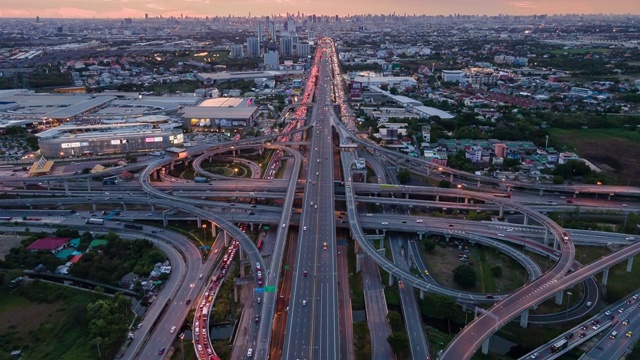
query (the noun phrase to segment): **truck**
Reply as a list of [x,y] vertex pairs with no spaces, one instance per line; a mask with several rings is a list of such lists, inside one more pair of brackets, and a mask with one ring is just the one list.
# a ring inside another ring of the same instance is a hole
[[205,316],[208,314],[208,308],[209,308],[208,306],[204,306],[202,310],[202,315]]
[[195,177],[194,180],[195,183],[209,183],[209,179],[205,177]]
[[87,224],[100,225],[104,225],[104,219],[90,218],[91,219],[87,219],[85,223]]

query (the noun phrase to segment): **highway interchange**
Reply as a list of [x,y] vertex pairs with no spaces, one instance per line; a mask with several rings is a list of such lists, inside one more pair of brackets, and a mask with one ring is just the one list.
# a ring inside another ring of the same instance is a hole
[[[495,197],[496,187],[506,188],[500,181],[441,167],[372,145],[353,134],[353,127],[336,115],[333,105],[345,96],[335,76],[337,62],[333,42],[326,40],[319,46],[314,73],[318,80],[313,104],[305,127],[290,130],[290,137],[307,132],[308,138],[302,152],[297,145],[286,147],[285,143],[271,144],[275,135],[237,141],[232,144],[205,145],[189,148],[188,152],[197,173],[218,181],[209,184],[153,182],[160,169],[181,160],[167,156],[108,171],[110,175],[127,170],[140,171],[139,183],[107,188],[91,180],[92,175],[76,174],[19,179],[0,176],[5,193],[20,198],[0,200],[0,205],[6,215],[19,217],[21,213],[58,212],[53,210],[18,210],[22,208],[55,207],[77,205],[150,206],[149,220],[195,219],[215,224],[227,236],[237,240],[254,274],[261,268],[265,282],[255,287],[278,286],[287,234],[295,226],[298,237],[282,359],[350,359],[354,356],[344,343],[353,341],[341,335],[343,331],[350,333],[339,320],[352,310],[338,304],[336,227],[347,227],[362,252],[368,256],[364,259],[366,307],[379,313],[384,305],[376,295],[382,288],[372,278],[374,263],[399,283],[405,319],[420,317],[414,290],[446,295],[468,304],[494,303],[487,311],[467,325],[439,355],[441,359],[469,359],[502,326],[521,315],[531,322],[547,323],[582,317],[589,312],[586,302],[599,302],[597,285],[592,277],[640,252],[640,244],[629,235],[565,230],[542,213],[563,208],[601,206],[578,195],[601,193],[605,196],[615,195],[610,210],[638,211],[637,205],[614,201],[618,197],[640,196],[640,190],[632,187],[558,186],[541,186],[511,182],[505,186],[523,192],[512,199]],[[488,295],[449,289],[427,276],[416,276],[408,270],[412,260],[422,275],[427,268],[420,256],[416,234],[428,232],[486,244],[512,256],[523,265],[529,277],[526,285],[510,293]],[[157,358],[158,349],[169,348],[174,339],[170,328],[183,323],[190,308],[185,301],[199,298],[206,288],[207,281],[199,281],[200,274],[213,274],[216,255],[204,259],[193,243],[172,232],[150,232],[153,227],[146,227],[142,234],[154,238],[174,266],[174,275],[148,313],[125,355],[127,359]],[[255,146],[287,153],[292,160],[289,179],[227,179],[207,172],[199,165],[207,158],[232,155]],[[407,165],[416,173],[426,175],[445,173],[464,184],[464,188],[448,189],[398,185],[379,186],[387,181],[384,167],[376,160],[388,158]],[[532,225],[484,223],[411,215],[411,207],[521,212]],[[253,312],[260,315],[261,321],[252,323],[245,357],[268,358],[273,316],[276,310],[276,293],[264,293],[262,304],[253,303]],[[567,313],[529,317],[528,310],[580,282],[587,282],[585,297]],[[274,251],[268,265],[254,242],[237,227],[237,223],[274,224],[277,232]],[[335,140],[341,145],[356,144],[374,149],[366,158],[380,184],[354,183],[355,152],[345,146],[334,159]],[[626,245],[623,249],[586,266],[576,262],[574,244],[608,244],[613,242]],[[432,353],[420,322],[407,322],[412,358],[423,359]],[[373,230],[388,232],[394,261],[390,261],[377,250],[364,232]],[[519,246],[543,254],[556,262],[545,273],[519,250]],[[384,208],[401,205],[403,212],[363,214],[360,204],[377,203]],[[563,194],[580,199],[569,205],[539,201],[545,192]],[[640,332],[627,337],[622,334],[604,345],[623,351]],[[225,201],[229,198],[280,199],[282,206]],[[370,327],[388,335],[388,323],[371,314]],[[68,216],[58,224],[87,229],[80,217]],[[334,187],[334,163],[339,159],[344,187]],[[640,323],[640,314],[633,307],[624,315],[634,323]],[[336,200],[346,204],[346,219],[338,216],[335,210]],[[389,348],[375,343],[374,354],[388,356]],[[48,190],[19,189],[35,182],[43,184]],[[121,226],[108,222],[104,229],[124,233]],[[140,215],[127,211],[124,221],[140,219]],[[589,358],[598,359],[604,356],[593,350]],[[216,241],[213,246],[222,251],[223,241]],[[200,349],[199,358],[210,358]],[[168,214],[168,210],[176,210],[179,214]]]

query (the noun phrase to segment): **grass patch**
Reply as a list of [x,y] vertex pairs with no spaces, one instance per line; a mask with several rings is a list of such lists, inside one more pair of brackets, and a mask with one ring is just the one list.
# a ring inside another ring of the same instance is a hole
[[369,330],[368,325],[365,321],[359,322],[353,324],[354,341],[355,357],[356,360],[367,360],[372,359],[370,334]]
[[210,316],[210,324],[222,323],[228,321],[232,322],[240,316],[242,304],[234,302],[230,295],[233,293],[233,278],[237,277],[239,272],[239,267],[236,261],[230,270],[225,280],[221,285],[217,296],[214,302],[215,306],[212,310]]
[[349,275],[349,284],[351,300],[352,310],[365,310],[365,305],[363,287],[363,279],[361,273],[356,272],[356,255],[352,255],[354,250],[354,241],[348,241],[347,252],[347,263]]
[[[25,359],[52,359],[73,360],[90,359],[95,358],[95,349],[89,345],[89,337],[87,305],[103,297],[95,294],[38,281],[34,281],[16,289],[0,288],[0,340],[0,359],[7,359],[10,352],[16,350],[22,350]],[[28,298],[40,298],[47,302],[35,302]],[[124,333],[122,339],[124,343]]]
[[[640,185],[640,139],[640,132],[623,129],[605,129],[571,130],[554,128],[549,130],[554,144],[562,144],[568,150],[575,150],[580,156],[589,160],[599,167],[611,177],[612,182],[622,185]],[[602,149],[616,149],[615,153],[603,151]],[[618,156],[614,154],[625,154],[625,156]]]

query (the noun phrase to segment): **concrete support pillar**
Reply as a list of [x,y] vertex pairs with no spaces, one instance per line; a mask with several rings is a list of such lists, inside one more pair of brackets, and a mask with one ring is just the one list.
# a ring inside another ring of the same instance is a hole
[[409,193],[405,194],[405,199],[409,199],[409,194],[407,194]]
[[520,326],[523,328],[527,328],[528,322],[529,313],[529,309],[528,309],[521,313],[520,318]]
[[154,212],[155,211],[155,207],[153,203],[151,203],[150,206],[151,212]]
[[23,182],[23,190],[27,190],[27,183],[25,182]]
[[392,286],[394,282],[394,279],[392,274],[390,272],[389,277],[388,286]]
[[245,274],[245,268],[244,264],[241,263],[240,266],[240,277],[243,278],[244,278]]
[[558,240],[554,235],[554,240],[553,247],[554,249],[558,249]]
[[440,195],[436,195],[436,197],[435,201],[437,202],[441,201],[439,199]]
[[606,286],[608,281],[609,269],[611,268],[607,268],[605,269],[604,269],[602,277],[602,285],[605,286]]
[[239,248],[239,259],[242,261],[245,257],[244,250],[243,252],[242,248]]
[[95,211],[96,211],[96,205],[93,201],[92,203],[92,210]]
[[91,177],[87,178],[87,190],[90,191],[91,191],[91,178],[89,178]]
[[544,244],[545,246],[548,245],[549,229],[547,228],[545,228],[544,240]]
[[362,261],[364,261],[366,259],[367,255],[363,253],[358,253],[356,256],[356,272],[361,272],[362,270]]
[[423,238],[424,233],[423,232],[419,232],[417,233],[418,235],[419,240],[422,240]]
[[466,197],[464,199],[464,204],[468,204],[469,203],[469,199],[470,198]]
[[68,180],[64,180],[63,185],[64,183],[64,186],[65,192],[69,192],[68,184]]
[[264,147],[262,146],[260,146],[258,150],[259,151],[259,155],[263,156],[261,155],[263,155]]
[[424,300],[424,290],[421,289],[420,292],[420,299],[423,300]]
[[561,292],[556,293],[555,300],[555,304],[560,305],[562,305],[563,299],[563,291],[559,291]]
[[486,355],[487,355],[489,351],[490,337],[483,342],[482,347],[482,353]]
[[607,200],[611,200],[611,198],[612,194],[610,193],[609,195],[608,193]]
[[481,185],[480,181],[477,181],[477,186],[479,189]]
[[234,301],[237,303],[239,301],[238,296],[238,286],[234,286]]
[[121,204],[123,208],[123,212],[127,212],[127,207],[126,203],[122,202]]
[[504,215],[504,209],[503,205],[500,205],[499,208],[499,216],[501,219]]
[[166,212],[163,212],[163,226],[166,227],[168,226],[168,221]]
[[396,172],[400,170],[399,159],[396,159]]
[[511,193],[511,185],[507,185],[507,192],[510,193]]
[[48,179],[46,182],[48,192],[49,191],[51,190],[50,184],[50,182]]
[[541,189],[539,191],[539,196],[543,196],[544,191],[545,190]]
[[202,221],[200,216],[198,216],[196,217],[197,223],[197,227],[200,228],[202,227]]
[[631,272],[632,268],[633,262],[634,257],[630,257],[627,262],[626,272],[627,270],[627,272]]
[[[359,245],[357,241],[354,241],[354,254],[358,254],[359,252]],[[353,236],[350,237],[353,239]]]
[[158,178],[158,176],[157,171],[153,171],[151,174],[151,176],[153,180],[157,180]]
[[528,215],[526,214],[524,214],[524,220],[523,224],[526,225],[528,225]]
[[448,244],[450,241],[451,235],[445,235],[445,239]]
[[173,162],[170,164],[170,170],[173,171],[174,170],[174,166],[175,166]]
[[234,150],[236,149],[232,150],[232,157],[236,157],[236,150]]
[[227,247],[229,246],[229,238],[228,233],[227,231],[223,231],[224,246]]
[[65,204],[60,203],[60,209],[65,210],[64,205]]
[[212,237],[214,240],[217,235],[217,233],[216,224],[214,222],[210,222],[211,232]]
[[576,198],[578,193],[576,192],[574,192],[573,196],[574,200]]

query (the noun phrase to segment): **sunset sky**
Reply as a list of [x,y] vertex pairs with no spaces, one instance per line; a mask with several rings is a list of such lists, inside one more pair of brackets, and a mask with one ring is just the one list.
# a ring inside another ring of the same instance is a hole
[[342,16],[351,14],[380,13],[444,15],[459,13],[464,14],[504,14],[611,13],[615,14],[640,13],[640,0],[448,0],[348,0],[223,0],[1,0],[0,17],[82,18],[104,18],[143,17],[146,12],[150,17],[159,16],[180,16],[181,14],[195,16],[248,16],[250,11],[252,16],[291,13],[338,15]]

